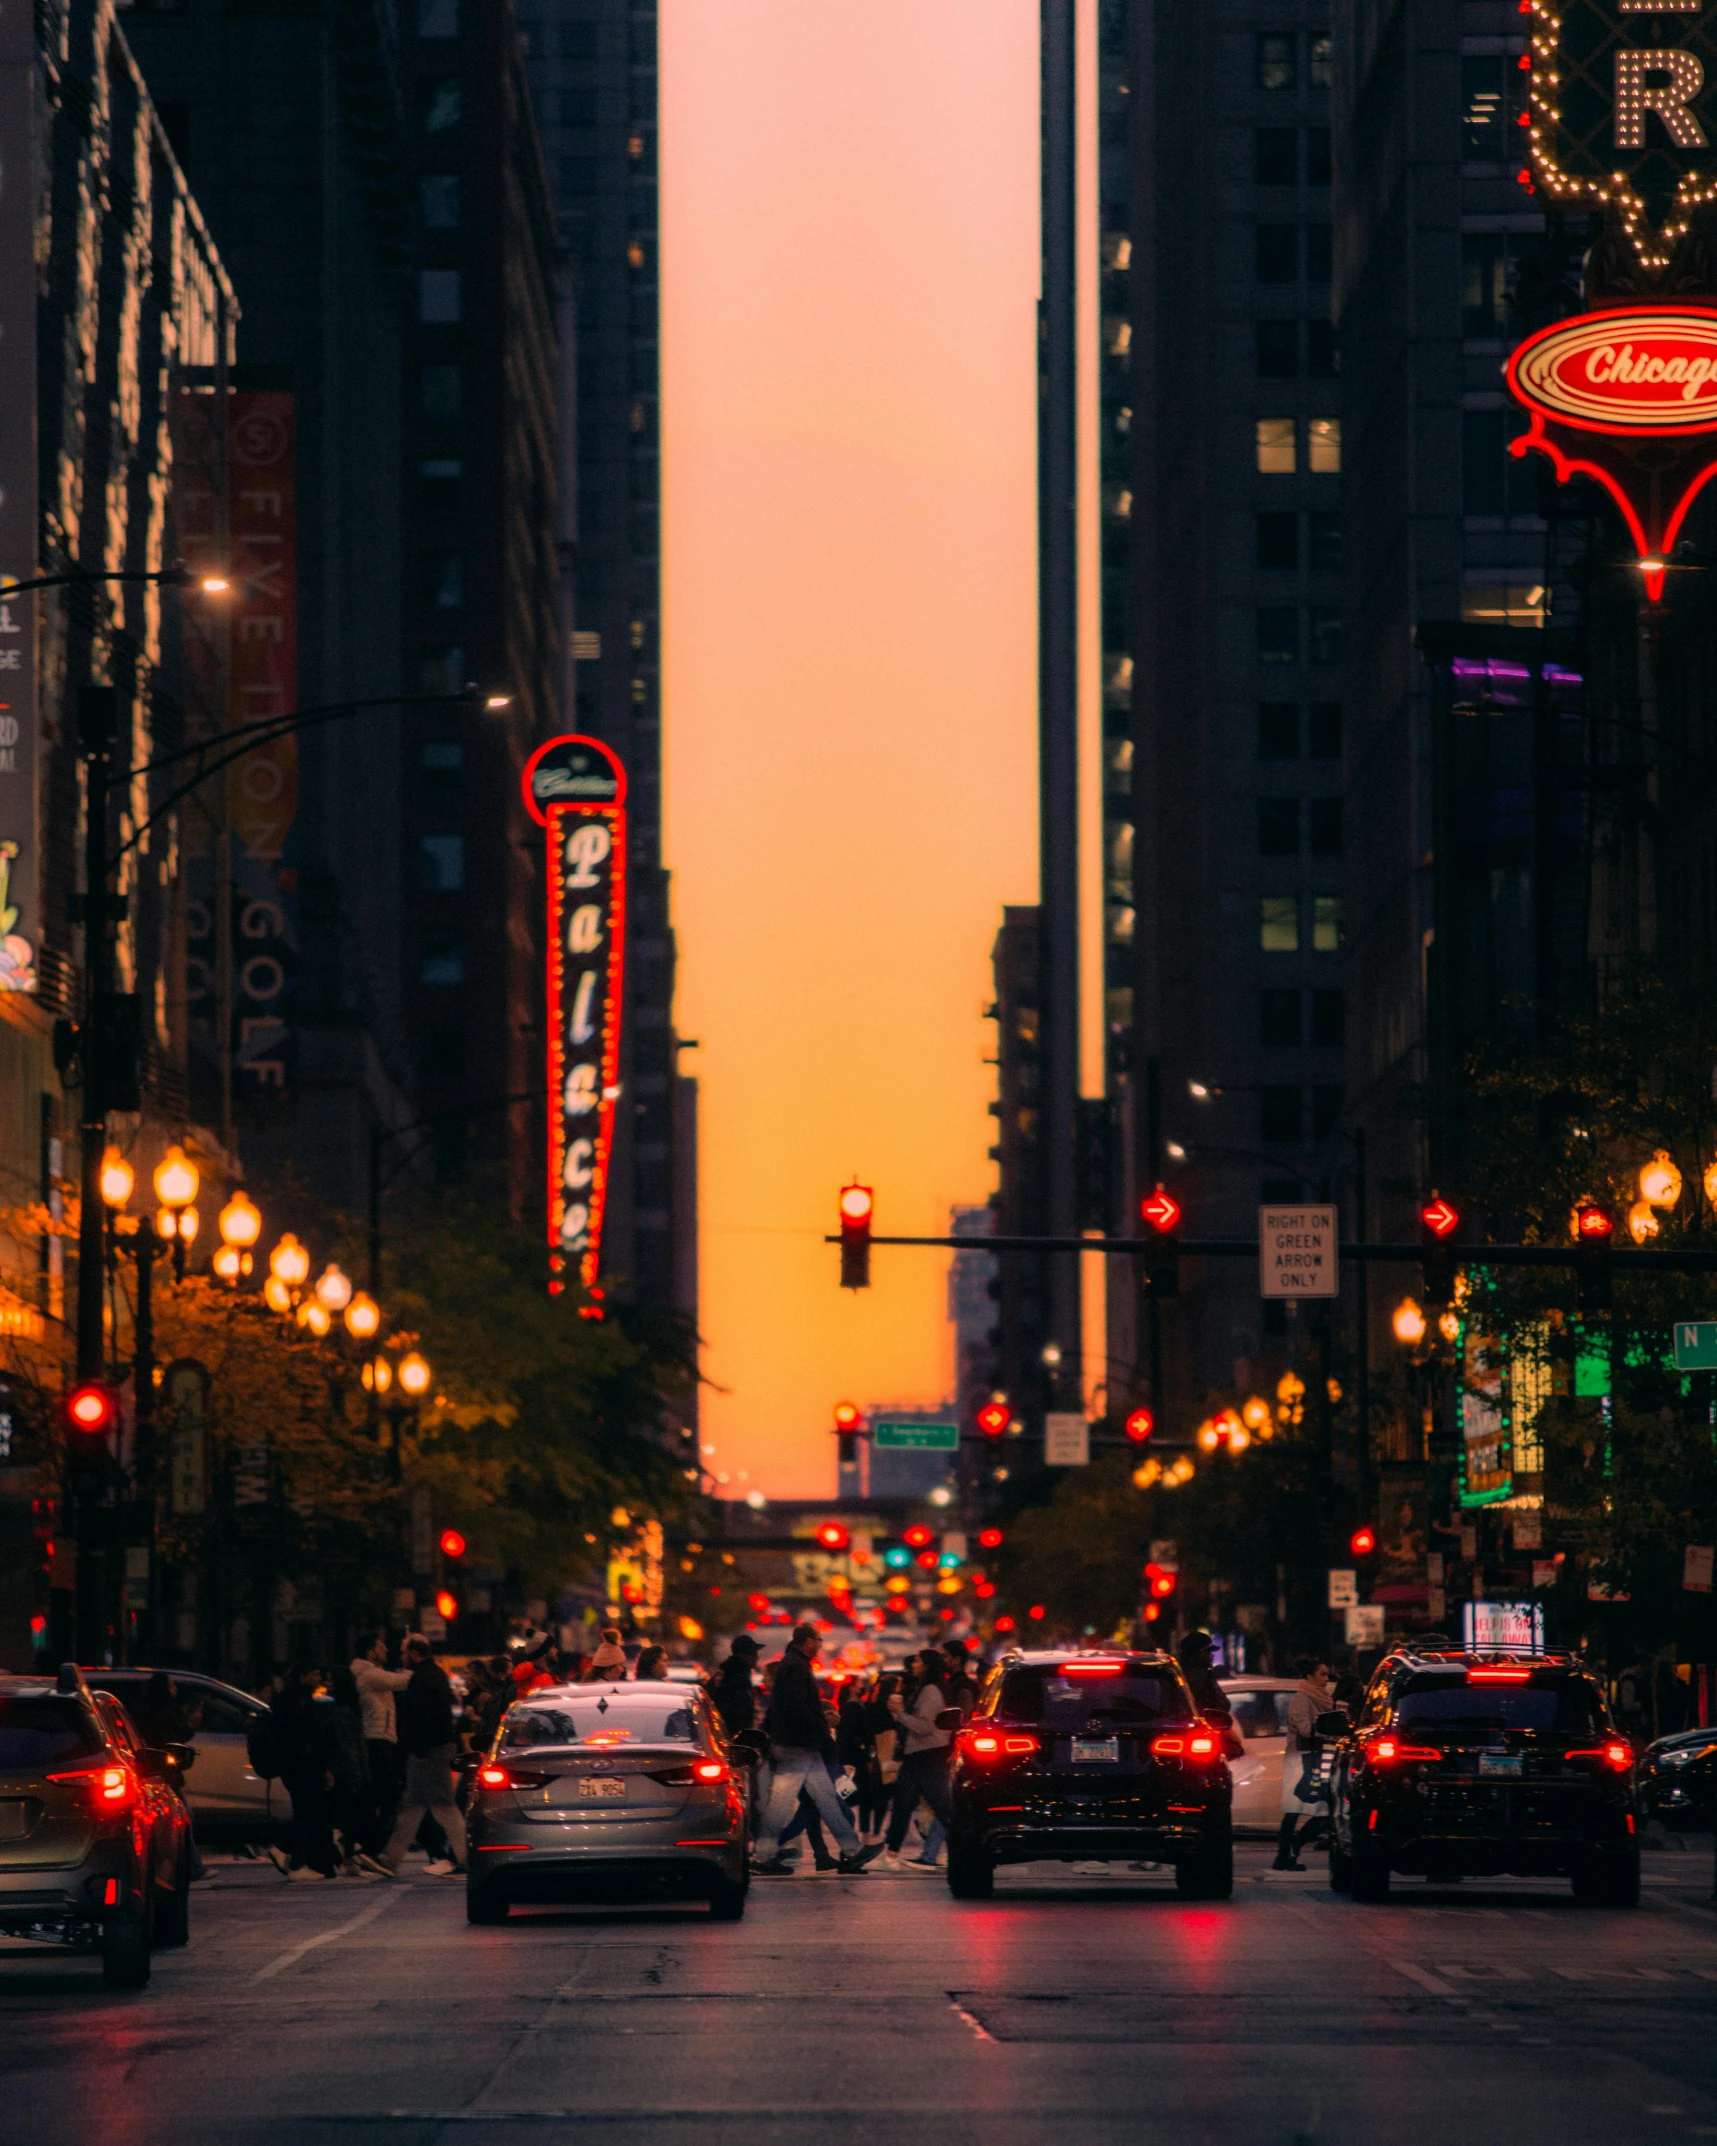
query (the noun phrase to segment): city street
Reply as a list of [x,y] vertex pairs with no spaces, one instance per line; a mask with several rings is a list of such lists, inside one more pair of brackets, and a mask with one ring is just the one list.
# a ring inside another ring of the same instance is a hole
[[957,1905],[939,1882],[903,1876],[758,1884],[743,1925],[712,1927],[699,1910],[529,1913],[496,1930],[467,1927],[460,1886],[417,1875],[394,1886],[288,1887],[257,1865],[222,1866],[197,1894],[190,1950],[157,1956],[153,1985],[139,1997],[107,1994],[92,1963],[40,1952],[0,1962],[0,2096],[7,2138],[51,2146],[75,2140],[335,2146],[362,2137],[412,2146],[479,2133],[487,2146],[566,2137],[595,2142],[681,2137],[787,2146],[892,2134],[1004,2146],[1049,2139],[1328,2142],[1654,2141],[1717,2137],[1717,2054],[1707,2031],[1717,1990],[1717,1928],[1704,1853],[1653,1854],[1637,1914],[1577,1909],[1564,1887],[1405,1884],[1388,1908],[1360,1908],[1329,1893],[1319,1863],[1303,1877],[1264,1876],[1268,1850],[1247,1845],[1233,1904],[1187,1907],[1157,1878],[1096,1877],[1050,1866],[1002,1875],[993,1904]]

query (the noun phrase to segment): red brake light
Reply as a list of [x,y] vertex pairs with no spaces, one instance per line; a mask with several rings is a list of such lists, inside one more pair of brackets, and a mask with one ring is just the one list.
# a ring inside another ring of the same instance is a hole
[[708,1783],[725,1781],[728,1777],[728,1768],[722,1761],[706,1760],[693,1763],[692,1772],[697,1781]]
[[1039,1739],[1030,1735],[1006,1733],[991,1729],[971,1729],[961,1737],[961,1748],[966,1756],[979,1760],[995,1759],[1001,1756],[1020,1757],[1034,1754],[1041,1748]]
[[106,1812],[129,1809],[138,1797],[138,1783],[130,1768],[125,1766],[108,1766],[79,1769],[47,1775],[46,1779],[54,1784],[86,1784],[95,1805]]
[[1190,1756],[1210,1756],[1216,1751],[1216,1740],[1208,1734],[1199,1734],[1190,1739],[1187,1748]]
[[1634,1760],[1632,1749],[1624,1742],[1615,1739],[1601,1747],[1571,1751],[1566,1754],[1567,1759],[1594,1759],[1602,1761],[1618,1771],[1631,1770]]
[[1368,1756],[1372,1764],[1385,1765],[1404,1762],[1434,1762],[1444,1756],[1438,1749],[1407,1744],[1392,1736],[1385,1736],[1375,1740],[1369,1748]]
[[1469,1684],[1522,1683],[1528,1682],[1532,1673],[1529,1668],[1472,1668],[1468,1673]]
[[995,1527],[987,1527],[980,1531],[977,1539],[981,1548],[993,1549],[1001,1546],[1004,1539],[1003,1530]]
[[915,1524],[904,1530],[902,1539],[907,1546],[914,1549],[921,1549],[929,1546],[933,1539],[933,1531],[928,1527],[921,1524]]
[[497,1765],[490,1765],[481,1768],[478,1776],[481,1786],[499,1788],[509,1785],[510,1777],[506,1769]]
[[1126,1665],[1119,1662],[1070,1662],[1062,1665],[1060,1673],[1065,1677],[1103,1677],[1120,1675]]

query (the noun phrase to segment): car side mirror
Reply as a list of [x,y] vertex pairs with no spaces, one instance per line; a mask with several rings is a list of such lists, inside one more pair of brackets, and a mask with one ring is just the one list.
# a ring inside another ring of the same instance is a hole
[[458,1773],[470,1772],[486,1762],[485,1754],[474,1750],[459,1752],[451,1761],[452,1771]]
[[164,1754],[172,1770],[181,1774],[188,1772],[195,1763],[197,1754],[194,1746],[189,1743],[175,1742],[166,1746]]
[[171,1776],[171,1767],[168,1753],[163,1750],[145,1747],[139,1751],[137,1758],[139,1772],[146,1778],[154,1780],[168,1780]]
[[1335,1738],[1346,1734],[1349,1725],[1346,1714],[1339,1710],[1331,1710],[1318,1715],[1314,1725],[1314,1734],[1320,1738]]
[[962,1724],[962,1716],[959,1707],[951,1707],[940,1710],[935,1717],[935,1727],[942,1732],[956,1732]]
[[1235,1719],[1231,1710],[1227,1707],[1209,1706],[1202,1711],[1201,1719],[1206,1726],[1224,1730],[1232,1728]]

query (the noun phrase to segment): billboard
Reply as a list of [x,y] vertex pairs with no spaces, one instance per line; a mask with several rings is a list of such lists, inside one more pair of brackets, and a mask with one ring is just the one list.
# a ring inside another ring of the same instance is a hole
[[521,778],[525,804],[545,834],[547,1106],[547,1224],[550,1294],[563,1294],[569,1269],[576,1272],[587,1291],[597,1293],[602,1229],[618,1099],[625,928],[625,773],[616,755],[598,740],[570,734],[550,741],[533,754]]
[[[36,306],[33,137],[37,62],[33,12],[26,0],[0,0],[0,414],[0,574],[22,582],[37,572]],[[0,991],[35,991],[41,929],[36,690],[38,597],[30,593],[0,598]]]

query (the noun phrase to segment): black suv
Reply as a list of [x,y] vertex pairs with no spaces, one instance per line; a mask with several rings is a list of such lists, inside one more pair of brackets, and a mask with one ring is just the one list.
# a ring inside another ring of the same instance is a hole
[[1011,1654],[989,1671],[976,1712],[955,1740],[947,1880],[957,1899],[988,1898],[998,1864],[1043,1860],[1172,1861],[1180,1893],[1196,1899],[1227,1899],[1233,1891],[1231,1781],[1224,1753],[1224,1719],[1201,1717],[1177,1663],[1164,1653],[1060,1651]]
[[1602,1688],[1574,1657],[1402,1651],[1387,1657],[1374,1674],[1355,1722],[1335,1754],[1330,1885],[1368,1903],[1387,1899],[1392,1871],[1441,1879],[1470,1875],[1568,1876],[1578,1899],[1594,1905],[1633,1906],[1639,1900],[1640,1866],[1632,1749],[1614,1729]]

